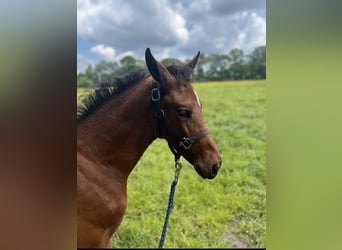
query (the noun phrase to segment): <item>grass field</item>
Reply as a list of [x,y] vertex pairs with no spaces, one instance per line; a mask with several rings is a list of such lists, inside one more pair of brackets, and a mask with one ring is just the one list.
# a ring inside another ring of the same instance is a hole
[[[223,164],[216,179],[210,180],[203,180],[195,171],[192,166],[182,159],[183,168],[180,174],[164,247],[169,248],[195,248],[266,247],[266,134],[265,111],[266,100],[265,81],[257,81],[221,82],[199,83],[194,85],[203,105],[203,114],[208,128],[220,148]],[[128,180],[128,207],[122,223],[112,240],[112,246],[120,248],[157,248],[164,221],[170,187],[174,174],[174,161],[173,156],[164,140],[156,140],[146,151],[131,174]]]

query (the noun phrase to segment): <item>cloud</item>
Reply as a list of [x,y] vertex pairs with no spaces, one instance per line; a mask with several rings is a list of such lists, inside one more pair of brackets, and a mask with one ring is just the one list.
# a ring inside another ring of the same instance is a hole
[[[132,0],[128,1],[122,0],[78,0],[77,23],[78,36],[90,43],[93,51],[105,58],[112,58],[116,55],[124,55],[128,53],[139,58],[143,57],[145,48],[150,47],[156,58],[161,59],[171,55],[176,55],[183,58],[190,58],[199,50],[205,54],[214,53],[227,53],[234,48],[242,48],[247,54],[257,46],[266,45],[266,0],[198,0],[194,1],[178,0]],[[115,53],[110,56],[110,52],[105,52],[105,48],[112,48]],[[100,45],[104,47],[96,47]]]
[[214,53],[221,54],[227,54],[231,49],[236,48],[244,49],[245,53],[249,53],[257,46],[266,45],[266,22],[262,17],[254,12],[249,12],[245,11],[243,12],[239,12],[229,15],[216,17],[212,16],[206,20],[201,20],[193,23],[192,28],[189,33],[190,39],[191,42],[183,46],[179,46],[179,50],[184,54],[191,56],[195,53],[196,50],[200,50],[205,54],[210,54]]
[[191,1],[189,6],[180,11],[187,21],[189,27],[193,27],[189,31],[189,43],[183,46],[179,46],[179,50],[186,55],[192,55],[195,49],[199,49],[205,53],[216,53],[220,54],[227,53],[234,48],[238,48],[243,49],[247,54],[257,46],[266,45],[266,20],[265,16],[266,0],[217,0],[213,1],[205,0]]
[[133,0],[128,1],[120,0],[111,1],[103,0],[94,1],[86,0],[82,1],[78,0],[77,25],[78,35],[94,44],[102,44],[113,47],[119,54],[129,50],[141,50],[147,46],[161,48],[170,47],[188,42],[188,31],[185,26],[185,19],[178,13],[169,7],[164,0],[151,0],[147,1]]
[[227,15],[239,12],[250,11],[261,10],[265,10],[266,6],[266,1],[264,0],[214,0],[216,1],[211,1],[211,6],[210,11],[212,14],[221,15]]
[[123,58],[127,56],[134,56],[134,55],[133,51],[127,51],[122,53],[116,57],[117,60],[121,60]]
[[111,47],[107,46],[104,46],[102,43],[91,48],[91,52],[97,53],[99,55],[103,56],[105,59],[110,60],[114,60],[115,56],[115,49]]

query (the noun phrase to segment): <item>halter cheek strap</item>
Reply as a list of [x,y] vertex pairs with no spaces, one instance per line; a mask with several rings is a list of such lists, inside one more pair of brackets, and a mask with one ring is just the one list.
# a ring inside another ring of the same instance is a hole
[[166,117],[164,112],[161,107],[160,99],[161,97],[157,82],[153,80],[152,83],[151,95],[151,99],[154,104],[156,113],[156,117],[158,122],[158,128],[160,132],[160,124],[164,124],[168,131],[175,136],[178,141],[179,145],[180,151],[177,151],[176,148],[169,143],[169,147],[172,152],[175,156],[176,160],[180,158],[181,155],[184,151],[189,149],[192,145],[193,144],[198,141],[205,136],[209,134],[209,133],[208,129],[204,129],[194,136],[190,137],[186,137],[181,134],[178,130],[174,128]]

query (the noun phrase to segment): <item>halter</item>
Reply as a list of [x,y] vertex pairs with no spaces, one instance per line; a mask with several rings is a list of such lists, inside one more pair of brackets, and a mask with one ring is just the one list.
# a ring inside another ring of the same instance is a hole
[[164,112],[161,107],[160,98],[161,98],[160,91],[158,87],[158,83],[154,79],[152,82],[151,97],[151,99],[154,104],[156,113],[156,119],[157,117],[159,132],[160,130],[160,124],[164,124],[168,131],[174,136],[175,136],[178,141],[180,149],[179,153],[174,146],[169,143],[168,144],[171,151],[174,154],[176,162],[179,159],[183,152],[189,149],[192,145],[193,144],[198,141],[205,136],[209,134],[209,133],[208,129],[205,129],[200,132],[196,135],[191,137],[186,137],[181,134],[178,130],[174,128],[166,117]]

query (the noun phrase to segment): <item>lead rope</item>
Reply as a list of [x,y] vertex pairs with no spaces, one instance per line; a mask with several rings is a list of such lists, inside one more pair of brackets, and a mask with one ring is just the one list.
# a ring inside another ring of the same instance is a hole
[[159,244],[159,248],[163,248],[164,242],[165,240],[168,223],[168,222],[172,207],[173,207],[173,201],[175,190],[178,180],[179,173],[182,167],[182,164],[178,156],[178,160],[176,156],[175,163],[175,177],[171,185],[170,193],[169,198],[167,210],[164,224],[163,229],[160,240]]

